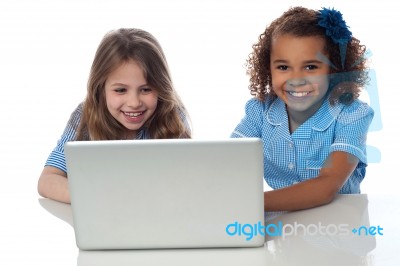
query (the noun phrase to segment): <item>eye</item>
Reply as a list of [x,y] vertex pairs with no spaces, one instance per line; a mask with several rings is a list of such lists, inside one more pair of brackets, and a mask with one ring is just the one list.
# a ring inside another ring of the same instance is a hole
[[152,92],[154,90],[152,88],[148,87],[143,87],[142,89],[141,87],[141,92],[144,94],[148,94]]
[[289,67],[286,65],[278,65],[277,68],[279,70],[285,71],[288,70]]
[[122,93],[126,92],[126,88],[117,88],[113,90],[117,93]]
[[316,65],[309,65],[305,66],[305,69],[308,70],[314,70],[318,69],[318,66]]

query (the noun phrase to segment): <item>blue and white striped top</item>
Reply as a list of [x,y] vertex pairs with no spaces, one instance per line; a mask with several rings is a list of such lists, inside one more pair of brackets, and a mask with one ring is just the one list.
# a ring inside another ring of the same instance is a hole
[[[82,112],[82,108],[83,104],[81,103],[72,113],[64,131],[61,137],[58,141],[56,146],[50,154],[44,166],[52,166],[57,168],[67,173],[66,163],[64,151],[64,146],[66,142],[76,140],[77,130],[81,118]],[[136,139],[148,139],[149,137],[144,128],[137,135]]]
[[334,151],[344,151],[357,157],[360,161],[354,171],[339,192],[345,194],[360,193],[360,184],[364,177],[367,159],[366,154],[366,140],[368,129],[373,117],[373,110],[367,104],[357,100],[347,106],[342,104],[330,105],[327,98],[318,111],[291,134],[289,130],[288,118],[284,102],[278,98],[273,100],[267,99],[264,103],[254,98],[248,101],[245,108],[245,115],[230,137],[236,138],[243,137],[257,137],[263,139],[264,151],[264,178],[269,186],[276,189],[288,186],[318,176],[321,168],[330,153]]

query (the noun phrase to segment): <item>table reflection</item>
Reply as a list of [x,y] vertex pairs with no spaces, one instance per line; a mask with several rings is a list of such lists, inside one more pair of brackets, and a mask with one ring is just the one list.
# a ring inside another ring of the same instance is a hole
[[[339,195],[331,204],[307,210],[283,213],[265,213],[267,232],[265,245],[258,248],[226,248],[204,249],[174,249],[140,250],[78,251],[77,266],[102,265],[113,265],[117,266],[128,265],[205,265],[335,265],[374,265],[374,259],[370,252],[376,248],[376,239],[374,234],[379,235],[377,230],[366,231],[375,225],[370,225],[368,209],[368,195]],[[70,205],[61,203],[46,199],[39,199],[40,205],[53,215],[73,226],[72,214]],[[280,234],[272,229],[280,228]],[[353,229],[357,229],[353,234]]]
[[79,251],[78,260],[78,266],[85,266],[98,265],[96,266],[111,265],[119,266],[128,265],[164,265],[185,266],[190,265],[194,266],[199,265],[206,266],[221,265],[244,265],[265,266],[274,259],[264,246],[256,248],[229,248],[207,249],[182,249],[142,250],[132,250],[110,251]]
[[[271,234],[266,236],[266,243],[267,249],[275,255],[277,261],[280,261],[282,265],[374,265],[373,256],[369,254],[376,248],[376,237],[365,230],[371,227],[369,220],[368,207],[368,196],[363,195],[340,195],[331,204],[307,210],[287,213],[266,213],[266,226],[280,224],[287,227],[282,230],[282,236],[270,236],[276,233],[271,230]],[[271,229],[278,227],[271,226]],[[359,229],[353,232],[352,229]]]
[[73,221],[72,210],[70,204],[67,204],[52,200],[45,198],[39,198],[39,204],[50,213],[60,219],[66,222],[73,227]]

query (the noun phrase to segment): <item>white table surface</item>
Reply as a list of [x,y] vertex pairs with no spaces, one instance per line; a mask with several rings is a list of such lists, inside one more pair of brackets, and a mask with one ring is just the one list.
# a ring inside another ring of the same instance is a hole
[[[266,217],[269,224],[295,225],[300,223],[309,229],[308,234],[300,231],[295,234],[288,235],[290,227],[286,229],[287,236],[267,236],[265,246],[258,248],[202,249],[103,251],[81,251],[76,247],[70,205],[46,199],[30,197],[0,197],[2,214],[0,221],[0,265],[77,265],[81,266],[96,265],[176,265],[277,265],[397,265],[400,251],[400,231],[397,226],[400,216],[399,197],[394,195],[363,195],[339,195],[334,202],[328,205],[303,211],[282,214],[268,213]],[[380,226],[382,235],[357,236],[350,231],[346,234],[335,232],[339,225],[344,225],[350,229],[357,228],[361,226],[376,227]],[[329,226],[330,233],[322,234],[314,234],[312,224]]]

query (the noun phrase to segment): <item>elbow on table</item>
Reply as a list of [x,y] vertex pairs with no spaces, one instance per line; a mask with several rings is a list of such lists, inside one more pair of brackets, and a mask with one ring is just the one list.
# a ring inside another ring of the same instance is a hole
[[336,195],[336,193],[329,193],[324,196],[326,197],[323,197],[322,203],[323,205],[331,203],[334,199]]
[[327,188],[327,189],[321,191],[320,196],[320,201],[321,205],[325,205],[331,203],[335,198],[339,190],[331,188]]
[[47,198],[46,188],[46,184],[43,179],[41,175],[38,180],[37,187],[38,194],[42,197]]

